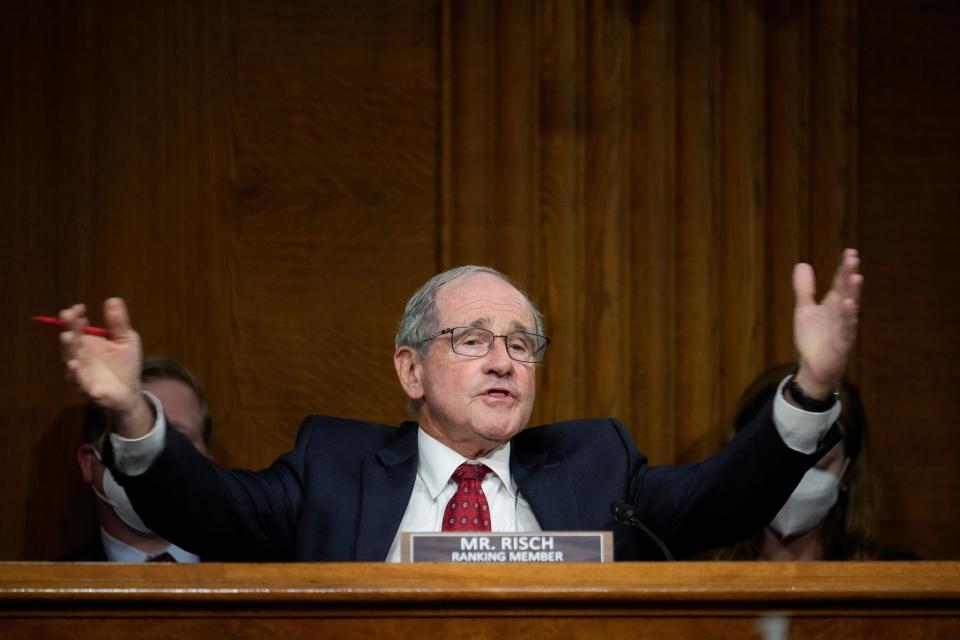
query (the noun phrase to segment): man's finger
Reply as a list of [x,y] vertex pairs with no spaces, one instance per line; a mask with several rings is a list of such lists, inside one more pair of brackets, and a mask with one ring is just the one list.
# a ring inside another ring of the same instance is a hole
[[59,318],[68,325],[72,325],[79,318],[85,316],[85,305],[81,304],[75,304],[68,308],[60,311]]
[[852,284],[851,276],[858,273],[860,261],[858,252],[854,249],[845,249],[842,254],[840,262],[835,273],[832,285],[832,289],[841,296],[845,298],[850,297],[856,293],[853,289]]
[[862,274],[854,273],[847,278],[848,288],[848,293],[847,298],[853,301],[856,306],[859,307],[859,301],[861,296],[863,283],[864,279]]
[[64,363],[65,364],[74,357],[74,345],[73,341],[75,336],[73,332],[68,330],[60,333],[59,336],[61,347],[61,358]]
[[120,298],[108,298],[104,303],[104,320],[107,328],[115,335],[120,335],[125,334],[130,331],[130,327],[129,316],[124,301]]
[[803,263],[799,263],[794,266],[793,273],[793,284],[796,303],[797,307],[816,303],[814,297],[816,291],[815,278],[813,269],[809,264]]

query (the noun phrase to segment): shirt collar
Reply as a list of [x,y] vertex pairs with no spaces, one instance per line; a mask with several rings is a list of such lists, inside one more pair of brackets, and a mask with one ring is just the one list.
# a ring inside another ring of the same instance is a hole
[[113,537],[101,528],[100,531],[106,557],[109,561],[129,563],[144,563],[151,557],[167,552],[180,563],[194,563],[199,562],[199,557],[171,543],[166,549],[150,554],[125,543]]
[[435,500],[447,485],[454,471],[464,462],[473,462],[485,464],[501,481],[512,497],[515,497],[516,489],[510,470],[510,441],[474,460],[469,460],[432,437],[421,428],[418,432],[418,443],[419,453],[418,472],[431,496]]

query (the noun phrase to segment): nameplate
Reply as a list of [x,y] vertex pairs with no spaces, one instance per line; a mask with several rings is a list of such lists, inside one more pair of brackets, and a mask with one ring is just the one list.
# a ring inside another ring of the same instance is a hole
[[612,531],[595,532],[551,532],[517,533],[463,532],[428,533],[401,533],[401,562],[466,563],[572,563],[613,562]]

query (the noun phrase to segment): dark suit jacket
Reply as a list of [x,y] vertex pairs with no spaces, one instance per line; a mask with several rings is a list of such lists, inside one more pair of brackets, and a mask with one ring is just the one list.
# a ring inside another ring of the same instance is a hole
[[[201,455],[177,431],[167,429],[167,446],[146,473],[132,478],[115,472],[144,521],[162,536],[208,559],[262,561],[381,561],[386,558],[414,486],[418,460],[417,427],[407,422],[399,428],[332,417],[310,416],[303,422],[294,448],[263,471],[224,470]],[[657,533],[678,557],[747,537],[770,521],[804,473],[827,447],[809,457],[786,448],[773,425],[770,403],[753,424],[743,429],[725,450],[698,464],[675,466],[649,466],[619,421],[608,419],[580,420],[526,429],[512,440],[511,471],[544,530],[613,530],[616,560],[658,559],[656,548],[635,530],[611,520],[610,502],[622,500],[633,505],[646,525]],[[112,450],[105,457],[112,467]]]

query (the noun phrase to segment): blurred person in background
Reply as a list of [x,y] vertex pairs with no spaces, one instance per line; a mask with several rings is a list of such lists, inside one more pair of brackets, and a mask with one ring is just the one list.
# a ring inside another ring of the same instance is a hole
[[[99,533],[83,546],[61,557],[60,561],[107,561],[137,563],[162,561],[187,563],[200,561],[198,556],[182,549],[160,537],[146,526],[132,506],[125,492],[102,462],[101,453],[104,441],[110,429],[109,413],[91,402],[85,408],[83,426],[83,443],[77,451],[77,460],[84,479],[95,495]],[[209,457],[208,446],[212,429],[212,421],[208,413],[202,389],[195,376],[177,360],[160,355],[144,358],[141,371],[142,388],[157,397],[162,403],[171,426],[185,436],[199,452]]]
[[[842,409],[836,425],[843,438],[807,472],[788,500],[770,523],[756,535],[732,546],[720,549],[714,556],[717,560],[814,561],[833,560],[917,560],[916,554],[895,551],[879,546],[876,511],[877,483],[870,461],[866,415],[859,392],[855,385],[844,379],[839,391]],[[771,396],[796,367],[792,363],[772,368],[758,377],[743,394],[738,405],[733,427],[738,432],[752,420]]]

